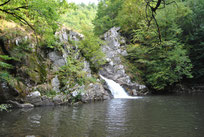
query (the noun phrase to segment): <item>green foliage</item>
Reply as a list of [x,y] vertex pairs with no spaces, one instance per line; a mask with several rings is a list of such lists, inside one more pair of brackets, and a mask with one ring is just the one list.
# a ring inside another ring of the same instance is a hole
[[80,5],[75,5],[78,7],[69,10],[62,15],[60,21],[66,25],[67,26],[77,31],[81,32],[85,29],[83,28],[88,28],[89,30],[93,30],[94,26],[93,27],[92,20],[95,18],[97,7],[95,4],[91,4],[87,5],[83,4],[78,4]]
[[81,61],[74,58],[74,55],[71,55],[67,57],[67,61],[66,65],[62,66],[59,71],[58,74],[59,78],[61,82],[61,86],[63,91],[66,91],[67,89],[66,85],[67,86],[68,84],[70,89],[71,88],[75,86],[76,84],[83,85],[85,82],[85,77],[86,73],[83,71],[82,70],[84,65],[83,64]]
[[23,39],[25,40],[19,41],[20,42],[11,49],[10,50],[11,55],[13,56],[12,59],[13,57],[16,61],[20,61],[24,59],[25,59],[27,53],[28,54],[32,52],[32,48],[30,47],[30,43],[32,43],[28,40]]
[[72,95],[71,102],[74,103],[81,101],[82,95],[84,91],[85,90],[80,89],[77,94],[77,95],[73,97]]
[[186,5],[190,7],[192,11],[192,13],[184,22],[183,20],[179,22],[180,25],[184,31],[183,31],[182,35],[182,39],[186,44],[186,48],[189,49],[190,54],[190,58],[192,61],[193,66],[193,70],[192,71],[196,82],[203,82],[204,80],[204,44],[203,40],[204,32],[204,1],[202,0],[196,0],[198,1],[191,0],[187,0]]
[[183,2],[176,0],[173,4],[171,0],[165,1],[170,4],[166,5],[165,8],[157,10],[156,18],[162,38],[162,42],[160,42],[158,33],[158,29],[153,19],[149,25],[146,21],[146,14],[151,16],[150,12],[146,9],[146,5],[145,1],[141,0],[129,0],[125,1],[119,0],[103,0],[99,2],[98,12],[96,18],[94,21],[95,29],[96,34],[100,35],[112,27],[116,25],[121,27],[122,32],[127,38],[131,38],[132,45],[128,49],[129,54],[126,59],[128,61],[124,64],[128,64],[128,72],[132,73],[133,79],[138,80],[143,82],[152,89],[157,90],[162,90],[171,85],[182,80],[183,78],[188,77],[192,77],[191,73],[192,65],[190,60],[188,56],[188,53],[181,41],[182,37],[183,29],[179,23],[187,21],[192,13],[191,9]]
[[10,74],[6,71],[1,71],[0,74],[0,80],[3,80],[10,81],[11,77],[12,78]]
[[[177,23],[177,21],[184,17],[184,11],[186,15],[190,13],[186,8],[180,9],[179,14],[173,5],[168,6],[157,15],[157,20],[160,25],[160,28],[162,36],[162,41],[160,44],[157,29],[155,23],[149,26],[143,21],[139,24],[139,28],[134,31],[133,41],[135,45],[129,47],[128,52],[129,54],[127,58],[129,62],[135,66],[133,71],[137,71],[140,73],[135,76],[141,76],[144,83],[150,88],[156,90],[162,90],[171,85],[182,80],[182,79],[186,77],[190,78],[192,77],[191,73],[192,65],[187,53],[187,50],[184,49],[184,46],[178,39],[181,35],[182,30]],[[182,6],[179,2],[177,6]]]
[[95,26],[94,30],[95,34],[100,35],[107,31],[114,26],[117,26],[118,24],[118,22],[116,20],[117,15],[118,17],[118,13],[121,9],[122,3],[123,5],[124,0],[101,0],[98,5],[98,9],[97,12],[96,17],[93,22],[93,23]]
[[86,59],[88,61],[92,64],[91,65],[92,70],[96,71],[97,72],[101,66],[105,64],[106,60],[105,62],[105,55],[102,51],[100,46],[103,44],[101,40],[96,36],[92,33],[94,32],[87,31],[85,33],[84,31],[85,38],[80,43],[79,48],[81,51],[83,55]]
[[[192,66],[190,60],[186,54],[186,50],[183,49],[182,45],[177,45],[181,43],[170,41],[166,42],[162,42],[161,47],[159,46],[146,46],[142,45],[134,47],[132,46],[128,51],[129,55],[128,56],[128,62],[129,60],[131,64],[135,64],[132,71],[140,74],[135,74],[135,76],[139,76],[142,77],[143,82],[150,88],[156,90],[162,90],[166,87],[175,83],[176,82],[180,81],[183,77],[192,77],[191,73],[190,73]],[[168,47],[170,48],[165,48]]]
[[8,111],[9,108],[11,108],[11,105],[9,104],[0,104],[0,111]]
[[[54,33],[55,33],[59,26],[59,22],[60,14],[64,13],[67,8],[72,8],[72,5],[67,3],[66,0],[48,0],[50,1],[44,0],[28,0],[30,1],[24,0],[11,0],[6,4],[2,6],[0,6],[0,15],[4,16],[6,20],[12,20],[18,23],[23,23],[21,24],[28,25],[34,31],[38,38],[40,37],[41,43],[43,45],[52,45],[55,41]],[[7,0],[3,0],[3,4],[5,1]]]
[[4,62],[0,62],[0,67],[2,68],[11,69],[13,66]]
[[158,22],[161,33],[162,36],[164,40],[171,40],[176,39],[178,40],[182,38],[182,32],[184,31],[180,25],[180,23],[185,23],[185,20],[188,20],[188,18],[192,13],[191,9],[189,7],[185,6],[185,3],[181,2],[177,2],[175,5],[174,3],[172,4],[167,6],[163,9],[158,12],[156,18]]
[[3,69],[9,69],[13,68],[13,66],[9,64],[2,61],[1,62],[2,59],[6,61],[14,59],[15,58],[10,57],[6,55],[0,55],[0,70]]
[[9,81],[10,77],[11,77],[9,73],[8,74],[8,70],[13,68],[13,66],[7,63],[4,62],[12,59],[15,59],[6,55],[0,55],[0,80],[4,80]]
[[48,97],[52,97],[51,98],[56,96],[57,94],[55,90],[50,90],[42,93],[44,94],[44,95]]
[[127,36],[128,35],[129,35],[133,32],[131,31],[138,28],[138,24],[143,20],[144,20],[146,15],[145,14],[145,1],[143,0],[126,0],[122,5],[121,11],[120,9],[118,12],[118,17],[117,15],[116,20],[121,28],[124,34],[125,32]]

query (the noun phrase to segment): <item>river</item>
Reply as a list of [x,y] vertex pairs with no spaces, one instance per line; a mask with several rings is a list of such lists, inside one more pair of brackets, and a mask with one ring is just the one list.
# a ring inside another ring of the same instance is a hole
[[5,137],[23,137],[27,136],[34,137],[204,137],[204,95],[199,96],[154,96],[135,99],[114,99],[106,101],[86,104],[76,106],[42,107],[30,109],[17,109],[10,112],[0,112],[0,136]]

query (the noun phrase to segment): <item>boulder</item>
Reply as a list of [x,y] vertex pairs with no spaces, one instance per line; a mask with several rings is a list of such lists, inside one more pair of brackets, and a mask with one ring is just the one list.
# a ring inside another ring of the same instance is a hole
[[104,90],[103,86],[99,83],[94,84],[92,83],[90,84],[89,84],[85,92],[85,93],[82,94],[82,102],[94,101],[99,100],[103,100],[110,99],[110,97],[107,91],[105,90]]
[[67,97],[64,95],[58,95],[54,97],[53,96],[53,101],[55,105],[59,105],[67,103],[68,101]]
[[45,96],[41,96],[40,92],[38,91],[34,91],[36,92],[31,92],[30,94],[25,97],[25,102],[32,104],[35,106],[50,106],[54,105],[54,104],[51,98],[49,98]]
[[36,92],[31,92],[30,94],[25,97],[25,101],[28,103],[30,103],[36,106],[41,106],[42,101],[40,92],[38,91],[34,91]]

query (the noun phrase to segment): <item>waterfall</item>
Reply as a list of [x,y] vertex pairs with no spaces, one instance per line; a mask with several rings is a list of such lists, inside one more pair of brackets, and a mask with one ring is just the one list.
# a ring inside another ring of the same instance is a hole
[[139,98],[140,97],[135,97],[129,96],[123,88],[117,83],[112,80],[106,78],[101,75],[99,76],[103,79],[104,79],[107,84],[109,88],[109,89],[111,92],[114,98],[133,98],[131,99],[135,98]]

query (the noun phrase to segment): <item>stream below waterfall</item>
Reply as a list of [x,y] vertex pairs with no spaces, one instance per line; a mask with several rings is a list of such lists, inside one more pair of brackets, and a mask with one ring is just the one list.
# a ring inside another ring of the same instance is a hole
[[30,109],[17,109],[10,112],[0,112],[0,137],[23,137],[27,136],[38,137],[204,137],[204,95],[200,96],[157,96],[145,97],[137,99],[114,99],[101,102],[80,105],[78,106],[41,107]]

